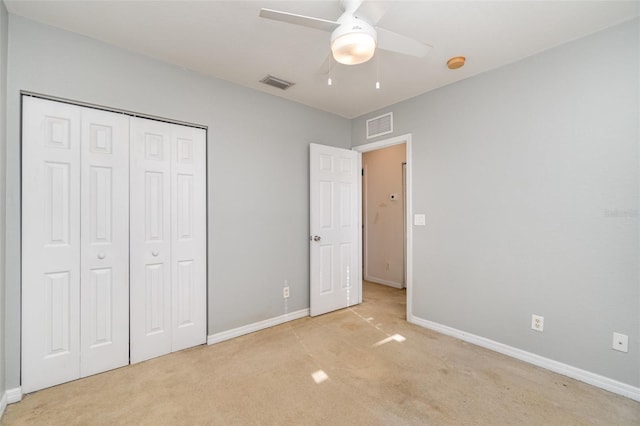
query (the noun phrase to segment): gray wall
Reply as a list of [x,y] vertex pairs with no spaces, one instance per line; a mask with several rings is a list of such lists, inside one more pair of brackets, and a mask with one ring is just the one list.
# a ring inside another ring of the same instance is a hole
[[6,89],[8,34],[8,15],[4,3],[0,0],[0,399],[6,390],[5,341],[5,230],[5,180],[6,136]]
[[[638,267],[639,121],[639,23],[637,19],[596,34],[358,118],[352,122],[352,145],[365,144],[365,119],[393,110],[395,134],[413,133],[413,211],[426,213],[427,227],[413,227],[413,315],[459,329],[636,386],[640,385],[640,300]],[[611,350],[613,331],[629,335],[629,353]],[[545,316],[544,333],[530,330],[531,314]]]
[[80,36],[9,15],[9,35],[7,183],[7,342],[8,350],[7,368],[9,388],[18,386],[20,335],[19,205],[20,90],[24,90],[195,123],[208,126],[208,203],[209,209],[208,262],[208,333],[212,334],[285,314],[282,292],[284,279],[288,280],[292,292],[286,309],[290,312],[309,307],[308,248],[308,144],[312,142],[346,148],[350,146],[350,121],[272,96],[213,79]]

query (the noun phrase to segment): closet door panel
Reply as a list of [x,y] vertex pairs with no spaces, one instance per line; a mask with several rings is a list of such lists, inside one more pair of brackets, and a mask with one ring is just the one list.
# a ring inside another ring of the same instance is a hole
[[171,352],[171,162],[170,158],[171,126],[165,123],[139,118],[130,118],[130,250],[131,303],[130,307],[131,323],[131,364]]
[[23,97],[22,155],[22,391],[26,393],[75,379],[80,376],[80,331],[79,327],[80,305],[80,229],[78,225],[80,210],[80,109],[75,106],[29,97]]
[[129,119],[126,115],[86,108],[82,108],[82,145],[81,228],[82,234],[81,277],[81,377],[127,365],[129,361],[129,172]]
[[171,141],[172,155],[172,252],[171,260],[172,270],[172,305],[173,317],[172,350],[174,351],[206,343],[206,180],[206,130],[176,125],[172,125],[172,137]]

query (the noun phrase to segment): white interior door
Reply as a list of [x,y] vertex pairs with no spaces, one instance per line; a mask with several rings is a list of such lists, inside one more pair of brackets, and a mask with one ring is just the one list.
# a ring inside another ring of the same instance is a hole
[[130,126],[130,254],[130,294],[131,300],[130,315],[131,323],[130,362],[134,363],[171,352],[171,192],[170,125],[157,121],[131,117]]
[[358,164],[359,154],[354,151],[321,145],[310,144],[310,315],[314,316],[360,303],[361,286],[360,267],[358,244],[359,228],[358,188],[360,175]]
[[171,125],[171,147],[172,159],[171,182],[171,220],[172,226],[171,249],[172,284],[172,341],[171,350],[175,351],[205,343],[206,339],[206,157],[206,130],[177,125]]
[[28,97],[23,97],[22,155],[22,382],[22,389],[25,393],[79,378],[80,374],[80,236],[79,218],[80,210],[80,109],[74,106]]
[[129,118],[125,115],[82,107],[81,148],[81,359],[80,369],[82,377],[129,364],[129,137]]
[[206,342],[206,130],[143,119],[131,118],[131,206],[130,210],[131,232],[131,364]]

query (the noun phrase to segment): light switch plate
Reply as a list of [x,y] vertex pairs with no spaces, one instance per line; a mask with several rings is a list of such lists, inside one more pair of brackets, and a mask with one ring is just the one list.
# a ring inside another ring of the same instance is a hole
[[417,226],[425,226],[426,224],[426,218],[425,214],[415,214],[414,217],[414,225]]

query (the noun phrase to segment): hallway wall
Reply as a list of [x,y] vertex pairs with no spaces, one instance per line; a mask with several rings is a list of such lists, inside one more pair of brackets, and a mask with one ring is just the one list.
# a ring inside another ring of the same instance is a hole
[[[405,143],[363,153],[362,158],[364,172],[363,181],[363,201],[364,247],[363,251],[364,263],[364,280],[400,288],[404,287],[404,221],[403,164],[406,158],[406,152]],[[391,200],[391,194],[395,194],[395,199]]]

